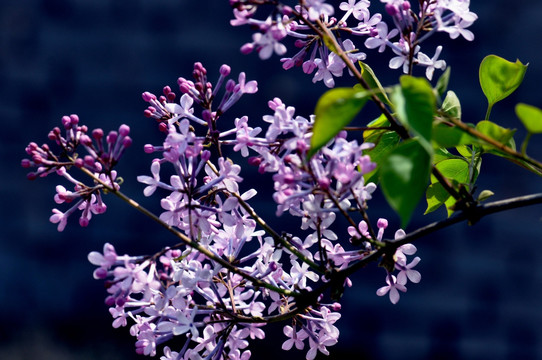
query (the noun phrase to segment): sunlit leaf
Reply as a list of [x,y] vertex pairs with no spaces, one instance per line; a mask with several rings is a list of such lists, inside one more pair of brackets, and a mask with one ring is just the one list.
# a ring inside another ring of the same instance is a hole
[[521,120],[525,127],[530,133],[535,134],[542,133],[542,109],[529,105],[522,103],[516,104],[515,110],[518,117]]
[[318,101],[315,111],[315,122],[313,128],[313,135],[311,139],[311,147],[308,153],[309,158],[313,156],[318,150],[324,146],[340,132],[344,127],[348,125],[361,110],[367,101],[369,93],[358,88],[336,88],[328,91],[323,94]]
[[[455,183],[462,184],[468,184],[470,180],[469,177],[469,162],[463,159],[447,159],[440,162],[435,165],[442,175],[448,179]],[[432,178],[430,182],[434,183],[437,181]]]
[[426,210],[424,214],[430,213],[436,210],[444,204],[451,196],[443,187],[440,183],[434,183],[429,186],[426,192],[426,196],[427,206]]
[[454,211],[453,208],[456,203],[456,199],[447,192],[439,182],[430,185],[426,193],[426,198],[428,206],[424,214],[427,214],[432,212],[444,205],[446,209],[448,217],[452,215]]
[[[496,141],[513,149],[515,149],[515,143],[513,139],[513,136],[516,130],[514,129],[508,129],[500,126],[490,121],[484,120],[479,122],[476,126],[476,130],[485,135]],[[487,150],[499,149],[494,146],[490,144],[483,143],[482,147]]]
[[489,55],[482,60],[479,71],[479,79],[482,90],[488,101],[488,111],[486,117],[486,121],[489,117],[489,114],[493,105],[499,101],[507,97],[518,88],[523,80],[528,65],[523,64],[518,60],[514,63],[495,55]]
[[461,119],[461,105],[459,99],[456,94],[452,91],[448,91],[442,105],[442,111],[450,116],[455,118],[457,119]]

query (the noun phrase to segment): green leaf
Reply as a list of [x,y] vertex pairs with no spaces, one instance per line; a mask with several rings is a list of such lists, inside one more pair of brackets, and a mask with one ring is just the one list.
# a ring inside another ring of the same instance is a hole
[[432,184],[427,188],[426,194],[427,208],[424,215],[432,212],[436,210],[446,202],[451,195],[445,190],[441,184],[437,182],[437,183]]
[[[441,161],[435,165],[442,175],[448,179],[455,183],[462,184],[469,184],[469,162],[463,159],[453,158],[455,159],[448,159]],[[435,178],[431,177],[431,183],[436,183],[437,181]]]
[[452,91],[448,91],[441,107],[442,111],[448,115],[457,119],[461,119],[461,105],[459,99],[456,94]]
[[313,134],[311,140],[311,147],[308,153],[309,158],[313,156],[318,150],[324,146],[340,132],[345,126],[349,124],[360,111],[368,100],[369,92],[353,88],[336,88],[328,91],[323,94],[318,101],[315,111],[315,122],[313,128]]
[[[376,143],[380,135],[385,132],[390,130],[382,129],[369,129],[364,131],[363,132],[363,138],[364,142]],[[383,114],[379,116],[379,117],[367,124],[367,128],[376,128],[389,127],[390,125],[389,121],[386,116]]]
[[378,89],[377,97],[383,102],[392,105],[387,95],[386,91],[376,76],[373,70],[366,64],[358,60],[358,62],[362,71],[362,78],[366,81],[370,88],[374,90]]
[[[365,183],[373,182],[378,183],[380,163],[386,156],[400,141],[399,135],[394,131],[383,129],[378,129],[376,130],[367,130],[363,132],[363,136],[364,142],[376,144],[373,148],[365,150],[364,153],[370,156],[372,161],[376,163],[377,167],[371,172],[364,174]],[[390,125],[390,123],[384,115],[382,115],[368,124],[367,127],[386,127]]]
[[[515,143],[513,139],[513,136],[515,132],[515,129],[510,129],[504,128],[490,121],[484,120],[479,122],[476,126],[476,130],[501,143],[515,150]],[[486,143],[482,143],[483,150],[492,150],[496,149],[494,146]]]
[[447,149],[443,148],[436,148],[434,151],[433,158],[433,162],[436,163],[443,160],[450,158],[456,158],[457,156],[449,152]]
[[400,79],[400,87],[396,87],[392,94],[392,100],[395,106],[399,120],[416,134],[421,137],[420,143],[430,152],[432,151],[431,142],[432,125],[433,119],[436,109],[436,100],[430,84],[426,79],[403,75]]
[[486,115],[486,121],[489,117],[489,114],[494,104],[508,96],[517,89],[523,80],[528,64],[524,65],[517,59],[515,64],[495,55],[489,55],[483,59],[479,69],[479,79],[482,90],[488,101],[488,111]]
[[432,135],[434,144],[435,144],[439,147],[447,148],[456,147],[460,145],[465,145],[472,144],[478,141],[464,131],[457,127],[450,126],[441,123],[434,126]]
[[522,103],[516,104],[515,111],[517,116],[521,120],[528,132],[535,134],[542,133],[542,111],[540,108]]
[[431,154],[427,152],[426,148],[416,139],[411,139],[401,143],[391,151],[387,155],[382,161],[380,167],[380,175],[383,192],[390,206],[399,214],[403,227],[406,227],[416,207],[424,193],[428,183],[431,165]]
[[440,76],[437,82],[435,89],[437,93],[441,98],[447,90],[450,77],[451,68],[447,67],[443,74]]
[[466,158],[467,159],[471,159],[472,157],[472,149],[464,145],[460,145],[456,147],[456,149],[460,155]]

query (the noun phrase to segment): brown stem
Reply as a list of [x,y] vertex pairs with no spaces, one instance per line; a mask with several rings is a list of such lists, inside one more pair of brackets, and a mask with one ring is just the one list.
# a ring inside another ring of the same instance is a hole
[[216,262],[231,272],[237,274],[250,281],[256,286],[260,286],[284,295],[296,297],[300,296],[301,294],[297,292],[277,287],[265,282],[250,275],[220,257],[187,236],[166,223],[153,213],[148,210],[135,201],[101,180],[88,170],[84,168],[80,168],[83,172],[91,177],[95,181],[99,183],[111,193],[115,195],[143,214],[151,219],[167,230],[181,240],[183,244],[192,248],[198,251],[204,255],[209,259]]
[[536,168],[537,170],[537,174],[541,175],[542,171],[542,163],[539,162],[527,156],[520,153],[509,147],[469,126],[458,119],[452,117],[447,119],[453,124],[462,130],[475,137],[491,145],[505,153],[513,157],[518,160],[523,161]]
[[542,204],[542,193],[534,194],[497,201],[477,206],[466,211],[459,213],[455,216],[441,221],[435,222],[411,232],[401,239],[385,241],[386,246],[373,252],[367,257],[339,272],[346,276],[350,275],[371,262],[376,261],[384,254],[389,254],[393,255],[398,247],[405,244],[410,243],[416,240],[431,234],[439,230],[463,221],[467,221],[472,224],[479,220],[483,217],[491,214],[537,204]]

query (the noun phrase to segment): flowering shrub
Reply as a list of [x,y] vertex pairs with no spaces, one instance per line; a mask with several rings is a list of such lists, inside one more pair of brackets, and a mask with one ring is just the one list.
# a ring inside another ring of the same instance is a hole
[[[298,67],[331,89],[318,100],[314,114],[301,114],[277,97],[269,101],[262,129],[245,116],[229,117],[232,108],[242,96],[258,92],[257,81],[248,81],[244,72],[232,78],[230,66],[224,65],[212,76],[201,63],[194,64],[192,79],[178,78],[178,93],[166,85],[159,96],[144,91],[145,116],[154,119],[165,138],[161,144],[145,144],[144,153],[154,154],[149,175],[138,175],[145,196],[160,195],[161,214],[154,214],[120,191],[122,183],[114,168],[132,142],[128,124],[106,134],[100,129],[90,130],[74,115],[62,117],[62,127],[49,132],[50,145],[28,144],[22,166],[36,169],[28,174],[30,180],[56,173],[72,184],[73,190],[58,184],[54,200],[67,210],[53,209],[50,219],[63,232],[73,214],[79,212],[79,225],[88,226],[93,214],[106,213],[103,194],[114,194],[166,229],[177,239],[172,245],[147,256],[119,255],[111,243],[105,244],[102,252],[91,252],[87,259],[96,267],[93,278],[105,280],[114,328],[130,326],[137,353],[169,359],[250,359],[249,340],[265,338],[265,324],[284,321],[284,350],[306,350],[306,359],[314,359],[318,352],[325,354],[339,339],[340,298],[346,287],[353,286],[349,276],[373,261],[382,265],[384,286],[374,290],[395,304],[410,284],[422,279],[415,267],[421,261],[412,242],[437,230],[462,221],[473,223],[482,217],[495,212],[542,202],[541,194],[482,204],[492,193],[486,190],[476,194],[476,183],[485,154],[496,154],[540,175],[542,164],[525,153],[531,134],[542,133],[542,110],[522,103],[515,110],[529,133],[519,152],[515,149],[514,132],[489,121],[492,107],[519,87],[527,68],[520,62],[512,63],[491,54],[480,65],[480,85],[489,102],[486,119],[475,124],[463,123],[459,98],[447,88],[450,72],[441,56],[442,45],[425,54],[420,49],[433,34],[474,39],[468,28],[477,18],[465,0],[425,0],[413,6],[409,1],[383,0],[386,14],[371,13],[369,0],[341,2],[337,8],[321,0],[301,0],[292,6],[271,0],[229,0],[233,10],[232,26],[248,25],[255,30],[252,41],[241,46],[242,53],[257,52],[261,60],[280,55],[284,70]],[[405,229],[419,201],[425,196],[429,213],[444,205],[448,218],[410,232],[396,228],[392,240],[384,237],[389,221],[369,216],[368,205],[378,184]],[[272,178],[277,217],[290,217],[299,224],[299,233],[290,234],[271,227],[250,203],[257,190],[242,182],[242,166],[249,165]],[[388,67],[404,72],[396,86],[384,87],[368,64],[371,51],[392,52]],[[359,126],[350,123],[369,102],[375,105],[382,115]],[[353,79],[354,87],[335,88],[335,79],[348,73]],[[237,151],[246,161],[238,165],[227,155]],[[291,37],[298,52],[288,50]],[[412,76],[420,69],[426,78]],[[437,70],[444,72],[431,84]],[[349,226],[342,230],[338,217]]]

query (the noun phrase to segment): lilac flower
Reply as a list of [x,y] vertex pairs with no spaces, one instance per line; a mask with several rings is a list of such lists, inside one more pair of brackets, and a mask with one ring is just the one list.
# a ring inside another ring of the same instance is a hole
[[282,349],[287,351],[291,349],[294,345],[298,350],[302,350],[304,347],[304,341],[309,335],[303,330],[297,331],[288,325],[283,328],[283,332],[288,338],[282,345]]
[[[409,58],[410,54],[410,46],[408,42],[401,38],[398,42],[391,44],[393,45],[392,50],[397,56],[390,59],[389,66],[392,69],[397,69],[402,67],[403,73],[407,74],[409,70],[410,62]],[[417,54],[420,48],[419,46],[415,46],[414,51],[414,55]],[[415,34],[411,34],[411,41],[413,38]]]
[[137,180],[140,182],[148,185],[143,192],[146,197],[151,196],[159,185],[160,183],[160,178],[159,174],[160,170],[160,161],[153,161],[151,165],[151,172],[153,177],[142,175],[137,177]]
[[163,321],[158,324],[157,329],[160,332],[171,332],[175,336],[183,334],[190,332],[193,338],[198,338],[199,334],[198,330],[194,323],[194,319],[198,311],[197,307],[194,307],[190,312],[190,316],[178,310],[175,315],[175,322],[167,321]]
[[349,235],[356,238],[360,238],[360,236],[367,237],[365,238],[370,238],[370,235],[368,231],[368,224],[363,220],[358,224],[357,228],[350,226],[347,229]]
[[240,330],[240,331],[239,335],[244,338],[249,337],[252,339],[264,339],[265,337],[265,332],[260,328],[266,325],[264,323],[259,324],[255,323],[253,324],[246,324],[244,328]]
[[388,27],[385,22],[381,22],[376,25],[376,29],[377,35],[372,37],[370,37],[365,40],[365,46],[370,49],[378,48],[378,52],[383,53],[387,46],[391,45],[390,39],[396,36],[400,32],[396,29],[392,29],[389,33],[388,31]]
[[198,345],[193,349],[198,352],[204,349],[209,352],[216,348],[216,341],[218,336],[217,333],[221,329],[209,324],[204,328],[203,333],[203,338],[201,337],[194,339]]
[[316,355],[317,355],[318,351],[325,355],[329,355],[329,352],[326,347],[335,345],[339,341],[335,338],[327,335],[323,335],[318,337],[316,341],[314,337],[309,337],[309,346],[310,348],[306,355],[306,360],[311,360],[315,359]]
[[406,292],[406,288],[403,284],[397,283],[395,275],[388,275],[386,278],[386,283],[389,285],[379,288],[376,293],[379,296],[385,296],[389,291],[389,297],[392,304],[396,304],[400,298],[399,291]]
[[193,115],[194,110],[193,108],[194,98],[187,94],[183,94],[180,99],[179,104],[175,103],[165,103],[164,105],[165,109],[169,112],[171,117],[167,120],[169,125],[176,123],[184,118],[187,118],[193,121],[202,125],[205,125],[205,122]]
[[100,266],[95,270],[93,275],[95,279],[104,279],[106,276],[109,269],[117,260],[117,254],[112,244],[106,243],[103,248],[103,255],[98,252],[94,251],[88,254],[88,261],[94,265]]
[[370,0],[348,0],[348,2],[344,2],[340,3],[339,8],[347,13],[343,18],[343,19],[347,18],[350,13],[359,21],[367,21],[370,15],[369,8],[370,4]]
[[164,353],[164,355],[160,357],[160,360],[176,360],[180,359],[180,355],[178,352],[172,351],[171,350],[168,346],[165,346],[163,351]]
[[443,60],[437,60],[442,50],[442,46],[438,46],[436,49],[435,54],[430,60],[428,56],[421,52],[418,53],[418,64],[421,65],[426,66],[426,76],[428,80],[431,80],[435,69],[445,70],[446,66],[446,62]]
[[53,214],[49,219],[51,223],[58,223],[57,230],[61,233],[65,228],[67,224],[67,220],[70,213],[63,213],[59,210],[55,208],[55,209],[52,210]]
[[254,45],[258,52],[260,59],[264,60],[268,59],[275,53],[280,56],[285,54],[287,50],[285,45],[279,42],[269,31],[265,33],[257,33],[253,34],[253,39]]
[[325,3],[325,0],[305,0],[305,4],[308,9],[308,16],[309,20],[314,21],[320,18],[320,16],[324,16],[328,17],[333,15],[334,9],[332,5]]
[[[138,341],[136,343],[136,353],[143,355],[147,355],[154,356],[156,355],[156,337],[153,331],[149,329],[140,333],[137,337]],[[150,324],[153,325],[155,324]]]
[[474,35],[471,31],[466,29],[468,27],[474,22],[470,21],[466,21],[458,16],[454,16],[453,20],[456,22],[453,26],[443,25],[445,24],[439,24],[438,31],[444,31],[449,33],[451,39],[456,39],[459,35],[463,36],[466,40],[470,41],[474,41]]
[[249,350],[244,351],[241,355],[241,353],[239,349],[235,349],[235,350],[230,352],[228,355],[230,360],[246,360],[250,359],[251,355],[251,351]]
[[415,257],[409,264],[401,261],[396,261],[395,268],[400,271],[397,276],[397,281],[399,284],[406,285],[407,279],[414,283],[419,283],[421,280],[421,274],[417,271],[412,269],[417,265],[421,259],[419,257]]
[[306,279],[312,280],[314,282],[318,281],[319,278],[317,274],[309,270],[308,264],[304,262],[300,265],[297,261],[293,260],[291,261],[292,267],[290,271],[292,278],[293,283],[298,285],[299,287],[304,288],[306,287]]
[[311,82],[315,83],[318,81],[323,80],[324,84],[329,88],[333,88],[335,86],[335,82],[332,76],[338,77],[342,76],[343,70],[346,66],[337,54],[333,53],[330,53],[325,61],[321,59],[315,59],[314,62],[318,69],[313,78]]
[[247,157],[249,154],[248,147],[253,146],[258,144],[262,144],[261,139],[254,138],[260,133],[262,129],[258,127],[254,129],[247,125],[248,117],[244,116],[240,120],[238,117],[235,121],[235,125],[237,129],[236,136],[236,144],[233,149],[235,151],[240,151],[243,157]]

